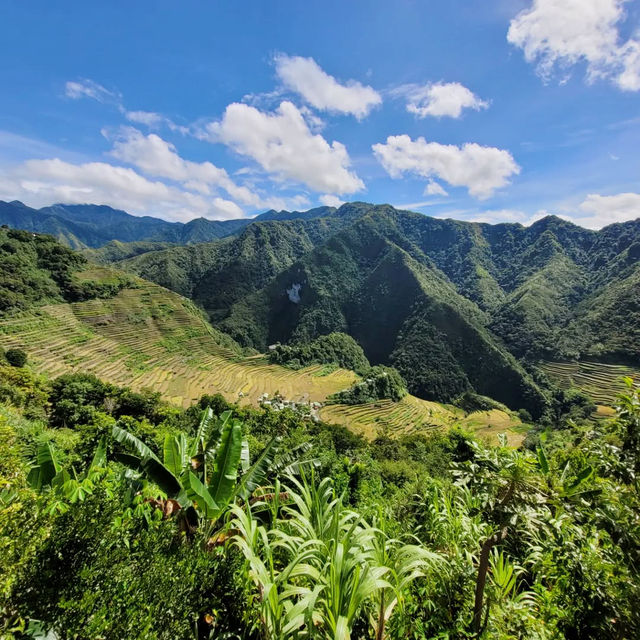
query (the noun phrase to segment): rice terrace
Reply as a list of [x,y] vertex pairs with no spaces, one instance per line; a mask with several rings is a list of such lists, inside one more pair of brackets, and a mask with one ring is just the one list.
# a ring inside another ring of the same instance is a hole
[[618,394],[624,391],[623,377],[628,377],[640,382],[640,372],[637,368],[633,368],[625,365],[587,361],[574,361],[572,362],[544,362],[539,365],[547,375],[564,389],[575,387],[585,392],[599,405],[610,406],[614,403]]
[[[328,396],[349,387],[357,378],[354,372],[315,365],[295,370],[267,363],[263,356],[243,357],[224,345],[224,337],[209,326],[193,303],[177,294],[143,280],[136,278],[134,288],[123,289],[115,298],[68,304],[47,305],[21,315],[0,320],[0,337],[4,348],[20,348],[28,350],[35,370],[52,378],[73,371],[92,372],[115,384],[131,386],[135,390],[152,389],[160,392],[165,399],[178,406],[187,407],[205,394],[220,393],[231,402],[258,406],[265,393],[270,397],[277,393],[295,403],[325,402]],[[345,425],[370,438],[387,429],[395,433],[425,431],[460,423],[486,433],[491,440],[499,430],[507,431],[515,443],[521,439],[512,429],[521,422],[503,411],[479,412],[467,418],[461,409],[419,399],[409,395],[398,403],[383,401],[357,406],[331,404],[320,409],[320,417],[324,420]],[[99,279],[107,282],[116,273],[104,267],[94,267],[78,275],[79,279]]]
[[637,640],[640,634],[640,0],[520,0],[516,2],[192,2],[94,2],[34,0],[2,3],[0,134],[0,640]]

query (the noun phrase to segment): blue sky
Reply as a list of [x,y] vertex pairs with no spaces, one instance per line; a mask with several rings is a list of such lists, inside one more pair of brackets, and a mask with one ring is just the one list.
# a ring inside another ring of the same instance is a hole
[[40,206],[60,201],[106,203],[133,213],[183,221],[200,216],[216,219],[250,216],[270,208],[302,209],[353,200],[384,202],[438,216],[472,220],[529,222],[547,213],[558,213],[590,228],[640,216],[640,2],[633,0],[495,0],[489,3],[408,1],[241,2],[56,2],[7,0],[0,9],[3,37],[0,41],[0,198]]

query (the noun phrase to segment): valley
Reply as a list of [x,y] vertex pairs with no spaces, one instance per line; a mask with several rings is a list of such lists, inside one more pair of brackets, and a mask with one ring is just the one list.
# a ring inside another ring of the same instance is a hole
[[[351,384],[356,375],[341,369],[320,377],[321,366],[295,371],[268,364],[262,357],[242,357],[224,344],[224,338],[209,327],[193,304],[180,296],[148,282],[138,280],[135,288],[125,289],[112,299],[43,306],[35,312],[0,320],[0,341],[4,348],[22,348],[27,350],[36,370],[51,377],[74,371],[92,372],[106,381],[140,390],[146,388],[160,392],[165,399],[181,407],[189,406],[204,394],[221,393],[230,401],[257,405],[262,393],[272,395],[278,390],[284,397],[298,402],[319,401]],[[85,274],[95,278],[108,276],[109,270],[95,268]]]
[[[260,355],[247,357],[240,355],[227,338],[210,327],[192,303],[178,295],[152,283],[137,279],[134,288],[125,289],[113,298],[68,304],[47,305],[15,317],[0,319],[0,343],[5,349],[20,348],[28,351],[33,369],[51,378],[76,371],[93,373],[107,382],[130,387],[138,392],[144,389],[160,392],[163,398],[177,406],[188,407],[203,395],[220,393],[230,402],[257,407],[265,393],[270,397],[277,393],[290,402],[307,405],[311,402],[325,403],[328,396],[349,387],[358,378],[353,372],[339,369],[328,372],[320,364],[295,370],[270,364]],[[514,442],[519,440],[517,429],[521,421],[501,411],[486,414],[478,413],[468,417],[458,408],[407,396],[399,403],[385,401],[359,406],[332,404],[322,407],[318,415],[322,420],[346,426],[372,439],[385,430],[395,434],[421,432],[444,428],[458,423],[480,431],[488,429],[488,436],[493,440],[498,428],[508,432]],[[105,281],[114,276],[109,268],[94,267],[78,274],[78,278]]]

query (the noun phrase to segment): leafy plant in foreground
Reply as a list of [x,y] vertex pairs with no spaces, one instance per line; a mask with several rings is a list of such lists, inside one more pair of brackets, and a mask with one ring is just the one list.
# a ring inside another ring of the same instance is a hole
[[190,439],[183,433],[165,436],[162,460],[143,442],[118,425],[114,425],[112,432],[115,440],[136,453],[116,453],[116,459],[131,469],[138,472],[158,486],[168,499],[161,505],[166,514],[184,510],[184,516],[189,527],[196,526],[200,518],[214,525],[237,498],[246,503],[254,492],[266,479],[269,473],[296,463],[291,457],[282,456],[276,465],[276,457],[281,439],[276,436],[269,441],[254,463],[250,465],[250,453],[247,440],[242,437],[242,422],[231,418],[232,411],[226,411],[215,419],[211,408],[204,409],[195,438]]

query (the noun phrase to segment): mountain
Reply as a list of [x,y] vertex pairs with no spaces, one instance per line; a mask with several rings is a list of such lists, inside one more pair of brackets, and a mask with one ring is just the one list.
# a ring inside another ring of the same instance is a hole
[[353,202],[336,209],[314,210],[307,215],[270,212],[245,228],[239,235],[218,242],[154,251],[122,261],[119,266],[192,297],[205,310],[216,325],[244,345],[263,350],[274,342],[303,342],[333,331],[347,332],[358,341],[373,364],[393,364],[406,377],[411,392],[428,399],[449,400],[470,388],[517,408],[537,409],[542,402],[539,390],[522,362],[584,357],[635,364],[640,360],[638,302],[640,298],[640,220],[591,231],[551,215],[527,227],[517,224],[487,224],[437,219],[387,206]]
[[[613,225],[599,231],[585,229],[552,215],[526,227],[519,224],[487,224],[438,219],[386,206],[355,202],[336,208],[322,207],[305,212],[269,211],[254,219],[217,224],[216,229],[226,237],[189,244],[190,239],[205,237],[213,222],[197,220],[185,225],[156,220],[148,224],[153,240],[126,242],[113,239],[99,249],[84,251],[91,260],[115,265],[193,299],[208,315],[215,326],[246,347],[264,351],[269,344],[304,342],[332,332],[345,332],[359,342],[371,363],[395,366],[406,378],[411,392],[428,400],[449,401],[470,389],[493,397],[514,409],[525,408],[539,416],[546,399],[532,377],[532,365],[539,361],[585,358],[636,365],[640,362],[640,220]],[[47,220],[50,226],[76,238],[92,224],[105,240],[120,220],[130,222],[128,214],[103,207],[58,205],[37,212],[17,203],[3,204],[23,220]]]
[[118,263],[121,267],[182,294],[193,298],[213,316],[222,317],[227,313],[229,305],[248,293],[262,288],[282,270],[343,227],[349,224],[363,212],[354,207],[339,212],[332,208],[324,207],[308,212],[268,212],[258,217],[237,235],[224,241],[175,247],[162,251],[145,253]]
[[62,243],[74,249],[95,248],[101,247],[112,241],[128,242],[149,241],[179,244],[189,244],[209,241],[232,235],[251,222],[251,218],[223,221],[213,221],[202,218],[194,219],[187,223],[169,222],[148,216],[140,217],[103,205],[65,205],[59,204],[39,209],[33,209],[18,201],[8,202],[0,201],[0,224],[39,233],[46,233],[52,235]]

